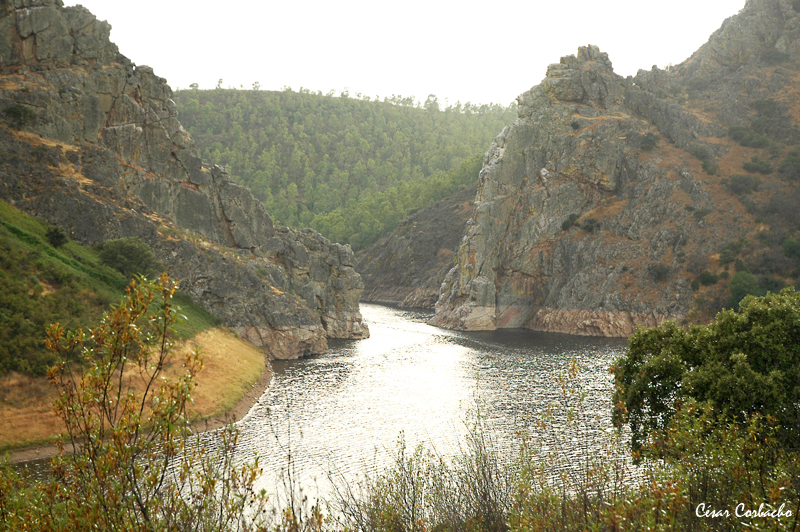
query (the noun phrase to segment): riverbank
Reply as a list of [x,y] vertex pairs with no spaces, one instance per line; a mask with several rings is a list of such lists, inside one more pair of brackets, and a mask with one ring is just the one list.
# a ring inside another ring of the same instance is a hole
[[[190,349],[199,348],[205,368],[199,373],[192,408],[192,428],[196,431],[212,430],[244,417],[270,384],[272,373],[264,353],[225,328],[218,327],[208,330],[177,346],[174,361],[166,373],[174,375],[179,371],[181,354]],[[44,378],[35,378],[13,374],[0,378],[0,449],[8,453],[12,463],[51,457],[57,453],[57,447],[50,443],[63,429],[60,419],[52,412],[52,403],[56,396],[54,389]]]

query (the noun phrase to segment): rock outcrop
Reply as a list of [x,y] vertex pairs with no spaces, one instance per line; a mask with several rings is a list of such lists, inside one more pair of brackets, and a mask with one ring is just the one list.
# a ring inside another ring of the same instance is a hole
[[369,334],[357,307],[363,284],[354,269],[355,259],[350,247],[332,243],[313,231],[276,228],[262,206],[247,189],[235,184],[223,168],[206,166],[198,156],[192,140],[179,122],[170,87],[148,67],[133,65],[109,40],[110,27],[81,6],[64,8],[61,0],[0,0],[0,112],[21,106],[33,111],[36,119],[22,131],[0,128],[0,180],[0,197],[29,212],[68,229],[71,237],[82,244],[93,244],[115,237],[137,236],[146,241],[194,299],[242,335],[277,358],[289,358],[325,351],[327,338],[363,338]]
[[[434,323],[446,327],[472,330],[519,327],[586,335],[626,336],[638,325],[653,326],[668,318],[683,319],[694,300],[686,260],[688,256],[708,256],[750,231],[754,222],[740,223],[745,211],[733,201],[719,202],[711,198],[719,190],[690,153],[701,153],[707,157],[724,156],[730,148],[720,139],[728,130],[721,123],[710,121],[657,94],[665,85],[643,71],[636,79],[624,79],[614,73],[607,55],[591,45],[549,67],[544,82],[519,96],[519,119],[499,134],[486,154],[479,181],[474,218],[468,222],[455,267],[449,272],[441,288]],[[653,152],[641,150],[658,138],[664,146]]]

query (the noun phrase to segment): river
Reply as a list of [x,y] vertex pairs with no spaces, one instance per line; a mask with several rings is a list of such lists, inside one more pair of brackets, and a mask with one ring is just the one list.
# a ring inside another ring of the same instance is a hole
[[572,442],[582,447],[593,435],[609,429],[611,376],[607,372],[613,360],[625,351],[625,339],[584,337],[519,330],[468,333],[445,330],[427,324],[431,313],[362,303],[362,313],[370,328],[371,338],[360,341],[333,341],[326,355],[292,361],[273,361],[273,382],[246,417],[240,421],[241,441],[237,451],[243,460],[258,452],[265,472],[260,484],[270,492],[280,492],[288,463],[287,456],[291,453],[295,478],[311,499],[328,494],[330,476],[354,479],[359,473],[376,471],[391,463],[401,434],[409,449],[421,442],[444,457],[458,452],[468,428],[479,416],[500,450],[512,457],[521,433],[536,433],[535,422],[560,396],[556,375],[566,372],[571,360],[576,360],[581,368],[579,386],[587,395],[585,403],[589,417],[596,418],[596,426],[582,427]]

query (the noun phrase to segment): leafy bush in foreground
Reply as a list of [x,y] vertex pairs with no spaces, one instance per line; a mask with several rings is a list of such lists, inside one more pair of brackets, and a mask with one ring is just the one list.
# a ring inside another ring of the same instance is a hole
[[[257,461],[243,466],[234,465],[232,452],[238,436],[234,427],[221,433],[222,451],[211,453],[190,436],[185,409],[195,385],[194,378],[202,365],[197,352],[187,354],[182,362],[185,373],[175,379],[164,378],[164,371],[171,362],[171,328],[176,316],[171,301],[176,285],[164,275],[158,282],[132,283],[126,299],[89,332],[65,332],[58,324],[49,329],[48,346],[63,361],[47,375],[59,392],[54,408],[66,428],[49,480],[28,484],[0,462],[0,531],[34,530],[65,531],[101,530],[122,531],[200,530],[204,531],[267,530],[264,517],[266,494],[253,491],[253,484],[259,473]],[[75,369],[71,360],[81,357],[89,369]]]
[[[727,310],[720,313],[712,324],[684,329],[671,321],[658,328],[637,330],[629,340],[630,351],[615,363],[615,418],[617,423],[631,425],[633,449],[638,450],[650,434],[667,429],[680,403],[689,399],[712,406],[719,418],[743,423],[756,414],[774,416],[781,427],[781,442],[788,446],[797,446],[800,440],[800,347],[800,294],[790,287],[777,294],[769,294],[760,298],[748,296],[740,303],[740,311]],[[739,277],[753,276],[744,272],[737,272],[730,284]]]

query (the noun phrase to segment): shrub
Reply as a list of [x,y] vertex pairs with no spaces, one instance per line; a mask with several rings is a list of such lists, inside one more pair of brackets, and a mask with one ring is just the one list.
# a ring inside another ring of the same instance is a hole
[[46,237],[48,241],[53,247],[57,248],[62,246],[68,242],[68,238],[64,230],[57,226],[51,226],[46,233]]
[[564,222],[563,220],[561,227],[563,231],[566,231],[571,228],[580,217],[580,215],[578,214],[570,214]]
[[702,167],[705,172],[710,175],[716,174],[718,167],[711,149],[706,146],[698,144],[694,144],[689,147],[689,151],[702,162]]
[[772,196],[767,204],[763,209],[763,213],[771,218],[770,223],[794,229],[800,226],[800,188],[798,188],[788,193],[777,193]]
[[800,259],[800,241],[788,238],[782,242],[783,250],[786,256],[797,259]]
[[743,169],[749,172],[754,173],[759,173],[767,175],[774,171],[768,161],[761,160],[758,156],[753,156],[750,161],[743,164]]
[[783,289],[787,285],[784,281],[771,275],[762,275],[764,276],[759,276],[758,281],[759,288],[762,293],[772,292],[773,293],[778,292]]
[[749,175],[737,174],[732,176],[724,182],[725,186],[734,194],[746,194],[755,191],[757,191],[761,183],[761,179],[757,176]]
[[599,221],[594,218],[587,218],[581,226],[582,229],[590,233],[594,232],[594,231],[599,225]]
[[768,65],[774,65],[782,63],[790,60],[790,56],[787,54],[773,48],[765,51],[761,54],[761,61]]
[[660,282],[665,281],[668,277],[671,271],[671,269],[669,265],[661,263],[655,264],[650,264],[647,269],[649,276],[656,282]]
[[709,260],[705,255],[693,254],[688,257],[687,264],[686,268],[688,272],[698,275],[708,268]]
[[37,116],[34,110],[27,106],[17,103],[7,108],[2,112],[11,127],[15,129],[21,129],[34,122]]
[[740,126],[734,126],[729,129],[728,134],[732,139],[736,141],[741,145],[746,147],[761,148],[766,148],[769,144],[769,139],[764,134],[754,131],[750,127]]
[[640,147],[642,151],[650,152],[657,146],[658,140],[658,135],[651,132],[649,132],[643,136],[641,140]]
[[779,174],[781,177],[790,181],[800,181],[800,150],[791,150],[781,163],[778,169]]
[[741,240],[740,242],[730,242],[721,250],[719,259],[721,264],[727,264],[734,261],[736,257],[740,252],[744,244]]
[[105,264],[119,271],[129,278],[135,275],[142,275],[146,277],[152,277],[158,274],[163,267],[147,244],[137,237],[130,237],[105,241],[100,247],[99,259]]
[[581,129],[581,125],[579,121],[575,120],[573,120],[570,125],[573,130],[573,131],[577,131]]
[[729,301],[729,306],[735,309],[739,309],[739,304],[746,296],[751,295],[759,296],[764,294],[759,285],[758,278],[754,275],[746,271],[739,271],[734,274],[729,283],[730,296]]
[[711,273],[707,271],[703,271],[698,278],[699,282],[705,286],[716,284],[719,280],[719,276]]
[[703,160],[701,166],[704,171],[709,175],[716,175],[719,168],[718,164],[712,159],[706,159],[708,160]]

